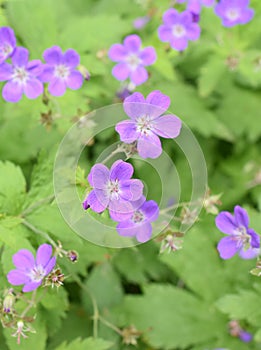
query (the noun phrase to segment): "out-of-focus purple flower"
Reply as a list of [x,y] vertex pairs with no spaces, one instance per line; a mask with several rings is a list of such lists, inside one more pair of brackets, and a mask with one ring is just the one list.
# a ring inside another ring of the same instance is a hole
[[177,3],[182,3],[187,2],[187,10],[188,10],[196,14],[199,14],[201,11],[201,6],[203,6],[210,7],[214,5],[215,1],[216,0],[176,0]]
[[119,133],[121,141],[130,144],[137,140],[137,148],[139,155],[143,158],[158,158],[162,152],[161,143],[159,137],[170,138],[174,138],[178,136],[180,132],[182,124],[180,119],[176,116],[172,115],[162,115],[168,108],[170,104],[170,98],[157,90],[152,92],[147,96],[146,101],[141,93],[136,92],[125,99],[123,105],[125,112],[130,118],[130,120],[126,120],[119,122],[114,129]]
[[0,30],[0,64],[2,63],[12,55],[15,49],[16,45],[16,38],[13,29],[9,27],[1,27]]
[[239,338],[244,342],[248,342],[252,341],[253,337],[252,334],[243,330],[241,330],[239,334]]
[[193,22],[193,14],[189,11],[185,11],[181,13],[171,8],[165,12],[163,16],[163,22],[165,23],[158,28],[158,34],[161,41],[165,42],[169,42],[171,47],[179,51],[182,51],[187,48],[189,40],[195,41],[199,38],[200,34],[200,28],[198,24]]
[[156,202],[152,200],[146,201],[143,195],[138,202],[137,200],[134,204],[135,210],[131,218],[125,221],[119,222],[116,228],[118,232],[121,236],[136,237],[137,241],[142,242],[142,243],[147,241],[151,238],[152,232],[152,227],[151,222],[155,221],[158,217],[159,213],[159,208]]
[[215,12],[222,20],[222,24],[226,27],[230,27],[239,24],[245,24],[247,23],[253,18],[254,14],[254,10],[250,8],[248,8],[249,4],[249,0],[221,0],[215,7]]
[[148,66],[153,64],[156,60],[156,50],[152,47],[141,48],[141,38],[137,35],[128,35],[124,40],[123,44],[116,44],[112,45],[109,51],[108,55],[111,60],[119,63],[115,65],[112,71],[113,76],[117,79],[121,81],[128,79],[136,85],[140,85],[145,82],[148,78],[148,73],[144,66]]
[[194,23],[198,23],[200,20],[200,14],[195,13],[191,12],[193,20]]
[[129,89],[128,90],[128,86],[125,86],[121,88],[116,94],[116,96],[122,100],[123,102],[129,95],[130,97],[131,93]]
[[222,238],[218,244],[217,248],[222,259],[229,259],[237,253],[244,259],[250,259],[257,256],[259,252],[260,244],[260,237],[253,229],[249,228],[249,218],[246,210],[241,207],[237,205],[234,209],[234,217],[228,212],[225,211],[220,213],[216,218],[216,225],[219,230],[224,233],[229,235],[228,237]]
[[9,272],[7,276],[8,282],[13,285],[24,285],[23,292],[30,292],[36,289],[41,285],[44,278],[46,276],[52,271],[56,263],[56,257],[52,257],[52,246],[48,244],[42,244],[38,249],[36,255],[36,260],[33,255],[29,250],[23,249],[19,250],[16,254],[13,255],[13,262],[16,268],[16,269]]
[[39,75],[41,74],[43,66],[40,60],[36,60],[28,61],[29,57],[29,51],[22,47],[17,47],[12,57],[12,65],[5,62],[0,65],[0,81],[8,81],[3,88],[2,93],[4,99],[9,102],[18,102],[22,97],[23,93],[30,99],[34,99],[43,93],[43,84],[39,79]]
[[143,16],[145,17],[140,17],[136,18],[133,22],[133,27],[138,30],[139,30],[143,29],[150,20],[150,17],[148,16]]
[[67,87],[73,90],[76,90],[82,87],[83,81],[83,77],[81,73],[76,69],[80,62],[80,57],[76,51],[72,49],[68,49],[64,54],[59,46],[54,46],[44,51],[43,57],[47,64],[44,65],[44,69],[41,75],[41,80],[46,83],[49,83],[48,89],[50,93],[54,96],[62,96],[65,92]]
[[111,218],[116,221],[120,222],[128,219],[133,215],[134,209],[133,205],[130,203],[140,199],[142,195],[143,185],[141,181],[136,179],[131,179],[133,173],[133,169],[132,165],[121,160],[117,160],[112,166],[110,170],[104,164],[96,164],[92,167],[88,176],[88,180],[93,189],[86,198],[83,203],[83,208],[86,209],[90,208],[97,213],[101,213],[108,207]]

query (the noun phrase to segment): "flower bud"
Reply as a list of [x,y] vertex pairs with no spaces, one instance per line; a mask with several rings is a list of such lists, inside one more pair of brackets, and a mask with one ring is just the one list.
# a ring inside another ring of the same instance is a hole
[[12,312],[13,306],[15,302],[15,297],[12,292],[14,290],[10,289],[7,292],[3,302],[3,309],[4,313],[8,313]]
[[78,260],[78,253],[76,251],[72,250],[67,252],[67,256],[71,262],[76,263]]

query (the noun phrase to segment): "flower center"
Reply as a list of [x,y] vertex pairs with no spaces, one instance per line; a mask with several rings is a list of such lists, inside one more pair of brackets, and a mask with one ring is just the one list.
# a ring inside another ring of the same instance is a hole
[[135,211],[131,219],[134,223],[139,223],[143,221],[144,219],[144,215],[141,211],[137,210],[138,211]]
[[148,136],[152,128],[151,121],[150,117],[145,115],[145,116],[140,117],[136,119],[136,127],[137,131],[144,135]]
[[129,66],[130,69],[135,70],[139,65],[141,61],[139,57],[135,54],[130,54],[127,58],[127,62]]
[[40,265],[39,265],[35,267],[31,270],[29,275],[32,281],[34,282],[38,282],[40,281],[45,277],[46,273],[45,269]]
[[239,226],[235,232],[234,238],[237,242],[237,244],[239,247],[244,246],[245,248],[249,248],[251,244],[251,237],[247,232],[245,227],[244,226]]
[[119,197],[120,188],[118,179],[117,179],[114,181],[109,180],[107,184],[106,189],[107,195],[108,195],[110,199],[118,199]]
[[65,65],[57,65],[55,68],[54,74],[56,78],[57,77],[62,79],[66,79],[69,75],[70,71],[69,72],[69,67],[68,67]]
[[238,9],[232,9],[234,8],[230,9],[226,12],[226,16],[227,16],[229,20],[235,20],[239,17],[239,13]]
[[186,32],[186,31],[183,25],[177,24],[173,26],[173,28],[172,32],[175,37],[179,38],[184,36]]
[[15,67],[14,70],[12,78],[17,82],[21,84],[26,84],[26,83],[28,79],[28,75],[29,75],[25,68],[26,67]]
[[13,49],[12,48],[8,43],[4,43],[4,44],[1,49],[5,56],[7,56],[11,53]]

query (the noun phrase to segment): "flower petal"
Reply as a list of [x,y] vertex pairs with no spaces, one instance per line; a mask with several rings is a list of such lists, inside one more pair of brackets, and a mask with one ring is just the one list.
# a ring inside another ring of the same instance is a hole
[[158,118],[153,121],[153,131],[159,136],[166,138],[173,138],[177,137],[180,133],[182,125],[182,124],[181,120],[177,117],[173,115],[165,115]]
[[30,292],[36,289],[42,284],[42,280],[38,282],[32,282],[25,284],[25,285],[22,290],[24,292]]
[[33,268],[35,264],[35,260],[33,255],[29,250],[25,249],[21,249],[21,250],[14,254],[12,259],[14,264],[16,267],[16,268],[24,270],[29,270]]
[[5,81],[11,79],[13,72],[12,66],[10,64],[6,63],[2,63],[0,66],[0,81]]
[[136,231],[136,238],[138,242],[144,243],[150,240],[152,233],[152,227],[150,223],[148,222],[144,222],[138,225],[137,224]]
[[179,38],[176,37],[172,39],[170,43],[171,47],[179,51],[182,51],[186,49],[188,45],[188,41],[185,37]]
[[109,180],[110,173],[107,167],[103,164],[96,164],[92,167],[91,171],[92,177],[92,183],[94,188],[99,189],[103,189],[105,188],[107,183]]
[[110,179],[112,180],[116,180],[116,179],[121,181],[128,180],[132,177],[133,173],[133,166],[129,163],[125,162],[121,160],[115,161],[111,168],[110,173]]
[[22,97],[23,91],[22,86],[18,83],[15,82],[11,80],[7,82],[3,88],[2,93],[3,97],[7,102],[11,102],[15,103],[19,101]]
[[43,83],[39,81],[41,80],[35,79],[32,79],[28,80],[24,88],[24,92],[27,98],[31,99],[35,99],[36,98],[42,94],[44,89],[43,88]]
[[39,78],[40,78],[41,81],[45,83],[49,82],[53,79],[55,79],[54,74],[54,67],[50,65],[46,64],[44,66],[43,64],[43,69],[41,74]]
[[130,220],[126,220],[126,221],[119,222],[116,228],[117,232],[122,236],[133,237],[136,235],[136,226],[134,222]]
[[128,53],[126,49],[123,45],[119,44],[113,44],[109,50],[108,55],[111,60],[115,62],[119,62],[123,61],[126,57],[127,53]]
[[150,135],[146,136],[141,136],[138,140],[137,147],[139,156],[143,158],[155,158],[159,157],[162,152],[162,149],[160,140],[157,135],[156,135],[152,133]]
[[113,220],[119,222],[127,220],[131,218],[133,214],[134,211],[132,206],[130,202],[120,199],[118,200],[110,201],[109,206],[109,212],[112,219]]
[[151,200],[144,202],[140,209],[144,214],[147,220],[150,222],[157,220],[159,213],[159,209],[158,205],[155,201]]
[[12,57],[12,61],[13,65],[18,66],[19,66],[23,67],[27,65],[29,57],[29,52],[26,48],[22,47],[17,47]]
[[155,118],[164,113],[169,107],[171,102],[169,96],[166,95],[162,93],[158,90],[154,90],[156,91],[153,91],[147,96],[146,101],[148,103],[154,107],[159,107],[157,108],[149,108],[150,111],[149,112],[150,117]]
[[142,64],[146,66],[149,65],[153,64],[156,61],[157,57],[156,52],[154,48],[155,47],[146,47],[140,52],[139,57],[142,61]]
[[125,112],[130,118],[135,120],[136,118],[147,112],[147,105],[148,105],[145,100],[145,99],[141,93],[137,92],[134,93],[126,98],[125,99],[123,105],[124,110]]
[[63,58],[63,63],[67,66],[71,67],[72,68],[77,67],[80,63],[80,57],[78,53],[74,50],[73,49],[69,49],[64,53]]
[[52,246],[48,244],[44,244],[40,245],[37,251],[36,256],[36,264],[37,266],[40,265],[43,267],[45,267],[48,263],[51,257],[52,253]]
[[133,120],[125,120],[116,124],[115,129],[119,134],[120,135],[120,139],[121,141],[129,144],[137,140],[139,136],[139,133],[137,132],[136,125]]
[[179,17],[179,12],[176,10],[172,8],[168,10],[163,14],[163,19],[164,23],[168,24],[170,25],[175,24],[176,20],[177,21]]
[[249,224],[249,219],[247,211],[243,208],[238,205],[236,207],[235,205],[234,212],[235,218],[235,222],[238,227],[241,226],[248,228]]
[[253,9],[252,9],[249,8],[244,10],[240,17],[240,24],[245,24],[249,22],[253,18],[255,13]]
[[82,74],[78,71],[73,71],[69,76],[67,79],[67,85],[70,89],[75,90],[80,89],[82,85],[84,80]]
[[123,198],[129,201],[136,201],[140,199],[142,195],[143,191],[143,183],[139,180],[135,179],[131,179],[131,180],[124,181],[120,188],[121,192],[120,194],[122,198]]
[[19,285],[24,284],[30,282],[30,279],[23,271],[19,270],[11,270],[7,275],[8,282],[13,285]]
[[237,242],[230,237],[223,237],[219,242],[217,248],[222,259],[229,259],[233,256],[238,252]]
[[123,81],[121,80],[125,80],[129,77],[130,71],[128,65],[125,63],[120,63],[116,65],[115,65],[112,70],[112,75],[118,80]]
[[142,66],[138,66],[136,69],[130,72],[130,80],[136,85],[140,85],[147,81],[148,77],[148,73],[146,69]]
[[134,53],[138,52],[141,46],[141,40],[139,36],[135,34],[127,36],[124,40],[124,46],[128,52],[130,52]]
[[254,230],[250,228],[250,229],[247,230],[247,232],[251,237],[251,247],[254,248],[260,248],[260,237]]
[[108,205],[109,201],[109,199],[104,195],[103,191],[99,190],[92,190],[87,197],[86,201],[89,205],[92,210],[98,213],[100,213],[104,211]]
[[187,34],[186,34],[188,39],[193,41],[198,40],[200,36],[201,30],[199,25],[195,23],[192,23],[189,27],[188,29],[187,27]]
[[158,35],[161,41],[163,42],[167,42],[171,41],[171,40],[173,36],[171,27],[167,25],[161,25],[158,29]]
[[59,78],[55,78],[51,80],[49,85],[48,88],[49,92],[54,96],[60,96],[64,95],[64,94],[66,90],[66,85],[65,81]]
[[53,46],[53,47],[46,49],[43,54],[43,57],[46,62],[47,63],[51,65],[56,65],[61,63],[63,59],[63,54],[61,48],[58,46]]
[[27,65],[27,69],[32,76],[38,77],[43,71],[44,66],[40,60],[31,60]]
[[228,212],[224,211],[220,213],[218,213],[220,214],[216,217],[215,222],[218,229],[222,232],[226,234],[233,234],[234,232],[238,227],[236,223],[234,217]]
[[244,250],[244,248],[240,249],[239,254],[239,256],[243,259],[251,259],[255,258],[259,255],[260,251],[260,249],[250,248],[252,247],[248,248],[250,249]]
[[1,27],[0,30],[0,43],[7,43],[14,47],[16,46],[16,39],[15,34],[12,28],[8,27]]
[[52,271],[55,266],[56,262],[56,257],[52,257],[49,261],[45,267],[45,272],[47,276],[51,271]]

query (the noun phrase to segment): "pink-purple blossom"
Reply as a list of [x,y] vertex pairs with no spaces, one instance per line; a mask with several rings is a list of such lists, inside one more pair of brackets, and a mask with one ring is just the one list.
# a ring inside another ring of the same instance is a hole
[[21,47],[17,47],[14,53],[11,58],[12,64],[7,63],[5,62],[0,65],[0,81],[7,81],[3,88],[2,93],[4,99],[9,102],[18,102],[21,98],[24,93],[28,99],[35,99],[43,93],[43,83],[39,80],[39,76],[42,72],[43,65],[40,60],[35,60],[29,61],[29,51],[25,48]]
[[129,78],[131,82],[136,85],[140,85],[145,82],[148,78],[148,73],[145,67],[153,64],[156,60],[156,52],[154,48],[150,46],[150,47],[141,48],[142,43],[140,37],[137,35],[128,35],[124,40],[122,45],[118,43],[111,46],[108,55],[111,60],[118,63],[113,67],[112,74],[116,79],[121,81],[125,80]]
[[136,18],[133,22],[133,27],[138,30],[139,30],[143,29],[150,20],[151,18],[148,16],[143,16],[145,17],[140,17]]
[[44,65],[43,73],[41,75],[41,80],[46,83],[49,83],[48,90],[53,96],[62,96],[65,92],[67,87],[74,90],[81,88],[84,79],[82,75],[76,68],[80,62],[80,57],[78,53],[73,49],[69,49],[63,53],[60,47],[54,46],[44,51],[43,57],[46,62]]
[[215,1],[216,0],[176,0],[177,3],[182,3],[186,2],[187,4],[187,10],[191,11],[192,13],[199,14],[201,11],[201,7],[203,6],[210,7],[214,5]]
[[215,7],[215,12],[222,20],[222,24],[226,27],[230,27],[239,24],[245,24],[249,22],[253,17],[254,15],[254,10],[248,7],[250,2],[249,0],[221,0]]
[[234,207],[234,216],[226,211],[221,212],[216,218],[216,225],[219,230],[229,236],[221,239],[219,243],[217,248],[222,259],[229,259],[237,253],[244,259],[250,259],[257,256],[259,252],[260,244],[260,236],[251,228],[249,228],[249,218],[246,210],[238,205]]
[[152,232],[152,227],[151,222],[155,221],[158,217],[159,213],[159,208],[156,202],[152,200],[146,201],[144,195],[139,200],[134,203],[135,210],[131,218],[125,221],[119,222],[116,228],[118,233],[122,236],[132,237],[136,237],[137,241],[142,243],[147,241],[151,238]]
[[12,55],[16,47],[16,38],[13,29],[9,27],[1,27],[0,30],[0,64],[1,64]]
[[180,119],[176,116],[171,114],[161,115],[166,112],[170,104],[170,98],[157,90],[150,93],[145,100],[141,93],[136,92],[125,99],[123,105],[125,113],[130,117],[130,120],[123,120],[116,125],[115,130],[119,133],[121,141],[128,144],[137,141],[137,148],[139,155],[143,158],[158,158],[162,152],[161,142],[159,136],[165,138],[174,138],[178,136],[180,132],[182,124]]
[[83,203],[83,208],[86,209],[90,208],[97,213],[101,213],[108,207],[111,218],[116,221],[120,222],[128,219],[133,215],[134,207],[132,203],[140,199],[143,191],[143,185],[141,181],[137,179],[131,179],[134,171],[132,165],[119,159],[112,166],[110,170],[104,165],[100,163],[93,166],[88,176],[88,180],[93,189],[87,196]]
[[176,10],[172,8],[168,10],[163,14],[163,24],[158,29],[158,34],[161,41],[165,42],[169,42],[171,47],[176,50],[181,51],[185,50],[187,48],[189,40],[196,41],[200,36],[200,28],[198,24],[194,22],[193,14],[187,10],[181,13]]
[[41,285],[44,278],[46,276],[52,271],[56,263],[56,257],[52,256],[52,246],[48,244],[42,244],[38,249],[36,255],[36,260],[30,251],[26,249],[20,249],[17,253],[13,255],[13,264],[15,265],[16,269],[9,272],[7,276],[8,282],[13,285],[24,285],[23,292],[30,292],[36,289]]

